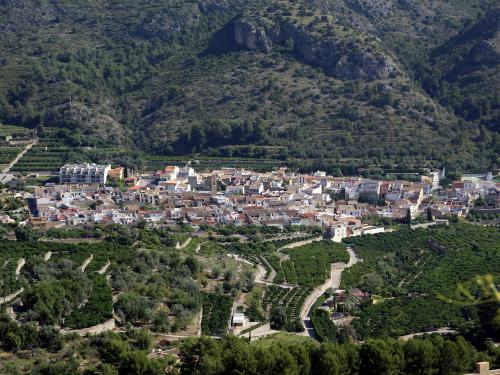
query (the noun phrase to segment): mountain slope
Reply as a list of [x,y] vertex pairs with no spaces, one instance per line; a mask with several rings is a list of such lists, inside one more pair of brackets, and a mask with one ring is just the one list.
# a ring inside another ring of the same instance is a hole
[[209,1],[151,0],[140,2],[103,0],[18,1],[0,0],[0,121],[36,128],[41,135],[58,138],[70,145],[98,147],[117,146],[162,155],[203,154],[221,157],[266,157],[291,162],[298,160],[316,160],[318,165],[330,168],[339,165],[357,167],[396,165],[402,168],[446,165],[452,168],[475,170],[498,167],[499,141],[498,63],[489,51],[498,47],[497,33],[484,33],[495,14],[488,1],[309,0]]
[[478,120],[486,126],[500,132],[500,67],[500,7],[490,9],[477,23],[461,32],[442,46],[433,52],[431,57],[434,64],[439,67],[442,77],[441,85],[437,89],[437,96],[445,103],[451,106],[459,114],[467,120]]

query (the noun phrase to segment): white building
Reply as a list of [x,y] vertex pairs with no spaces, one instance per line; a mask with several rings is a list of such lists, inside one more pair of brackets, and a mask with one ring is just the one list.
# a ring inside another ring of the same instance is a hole
[[60,184],[106,184],[108,173],[111,168],[111,165],[102,165],[85,163],[81,164],[67,164],[60,168],[59,177]]
[[244,326],[245,317],[243,313],[236,313],[238,312],[234,313],[232,321],[233,327],[240,327]]
[[245,193],[245,186],[243,185],[238,185],[234,186],[230,185],[232,186],[228,186],[225,192],[225,195],[244,195]]
[[331,225],[329,229],[332,240],[336,242],[341,242],[343,238],[347,238],[347,226],[342,223],[336,223],[338,224]]

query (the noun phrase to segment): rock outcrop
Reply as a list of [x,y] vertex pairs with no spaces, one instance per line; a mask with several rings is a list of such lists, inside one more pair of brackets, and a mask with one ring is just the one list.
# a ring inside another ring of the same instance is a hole
[[271,48],[266,32],[264,28],[256,26],[248,21],[244,20],[236,20],[234,23],[234,37],[237,45],[246,49],[255,50],[259,50],[269,52]]
[[483,40],[474,47],[471,52],[471,56],[472,60],[476,63],[487,64],[500,64],[500,50],[499,45],[492,40]]
[[354,44],[349,44],[344,41],[335,39],[324,39],[313,36],[303,27],[287,22],[266,28],[257,25],[247,20],[236,20],[234,24],[234,36],[236,44],[241,48],[268,52],[272,50],[273,45],[292,46],[293,53],[310,65],[321,67],[328,74],[344,79],[385,79],[392,73],[397,71],[396,65],[390,56],[380,53],[369,52]]
[[95,146],[112,143],[119,145],[124,145],[127,141],[123,127],[115,119],[105,112],[103,108],[96,108],[90,107],[81,102],[73,101],[72,104],[65,104],[57,107],[57,112],[53,119],[54,124],[63,127],[78,128],[87,141],[92,140]]

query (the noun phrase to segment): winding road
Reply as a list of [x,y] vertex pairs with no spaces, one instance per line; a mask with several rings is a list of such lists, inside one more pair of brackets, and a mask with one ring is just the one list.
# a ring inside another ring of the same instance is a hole
[[[228,257],[231,257],[241,262],[249,265],[253,267],[257,266],[257,270],[254,277],[254,282],[257,284],[272,285],[286,289],[291,289],[294,287],[290,285],[276,284],[266,280],[266,274],[267,272],[264,266],[259,263],[254,263],[243,258],[235,254],[227,254]],[[273,269],[268,279],[272,281],[275,275],[276,275],[276,271]]]
[[406,341],[418,336],[426,335],[437,334],[445,335],[450,334],[454,335],[458,334],[458,331],[456,330],[451,329],[447,327],[443,327],[433,331],[427,331],[415,333],[410,334],[398,337],[399,340]]
[[178,242],[177,241],[176,248],[177,250],[178,248],[178,250],[186,248],[188,246],[192,239],[190,236],[183,244],[181,244]]
[[351,247],[347,247],[350,257],[348,264],[342,263],[335,263],[331,265],[331,271],[330,278],[325,281],[325,283],[315,288],[312,292],[306,299],[301,310],[301,318],[305,331],[300,334],[305,336],[309,336],[314,339],[317,339],[312,323],[309,316],[311,312],[311,308],[319,297],[329,288],[338,289],[340,285],[342,273],[344,269],[351,267],[359,261],[359,260]]
[[91,254],[89,258],[86,259],[83,263],[80,268],[81,270],[81,272],[85,272],[85,270],[89,264],[93,259],[93,254]]

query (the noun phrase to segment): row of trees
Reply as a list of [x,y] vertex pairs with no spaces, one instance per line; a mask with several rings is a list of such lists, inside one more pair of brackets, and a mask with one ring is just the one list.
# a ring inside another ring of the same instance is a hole
[[287,374],[294,375],[429,375],[457,375],[470,372],[477,361],[488,360],[495,366],[500,365],[500,350],[491,348],[488,352],[478,352],[462,338],[448,339],[438,336],[433,336],[415,339],[404,342],[392,340],[370,340],[360,345],[346,344],[327,344],[317,345],[310,341],[297,342],[261,341],[253,343],[231,336],[226,336],[217,341],[206,337],[187,339],[181,344],[179,354],[180,362],[175,365],[176,360],[168,356],[152,359],[147,356],[147,351],[151,345],[151,338],[143,331],[128,331],[121,335],[113,333],[102,334],[91,339],[90,346],[97,355],[91,362],[91,366],[82,371],[76,361],[42,362],[34,366],[37,374],[88,374],[98,372],[110,375],[138,374],[143,375],[160,375],[164,374],[215,375],[231,374],[252,375],[264,374],[275,375]]
[[451,340],[436,336],[419,339],[413,339],[406,342],[400,342],[393,340],[370,340],[360,345],[344,344],[325,344],[318,346],[311,343],[295,343],[265,342],[253,344],[231,337],[226,337],[219,341],[215,341],[205,338],[187,340],[181,347],[180,355],[181,361],[181,374],[204,375],[236,373],[241,374],[279,374],[358,375],[436,374],[440,375],[463,374],[471,370],[478,359],[499,360],[498,351],[492,353],[495,357],[491,358],[479,353],[462,338]]

